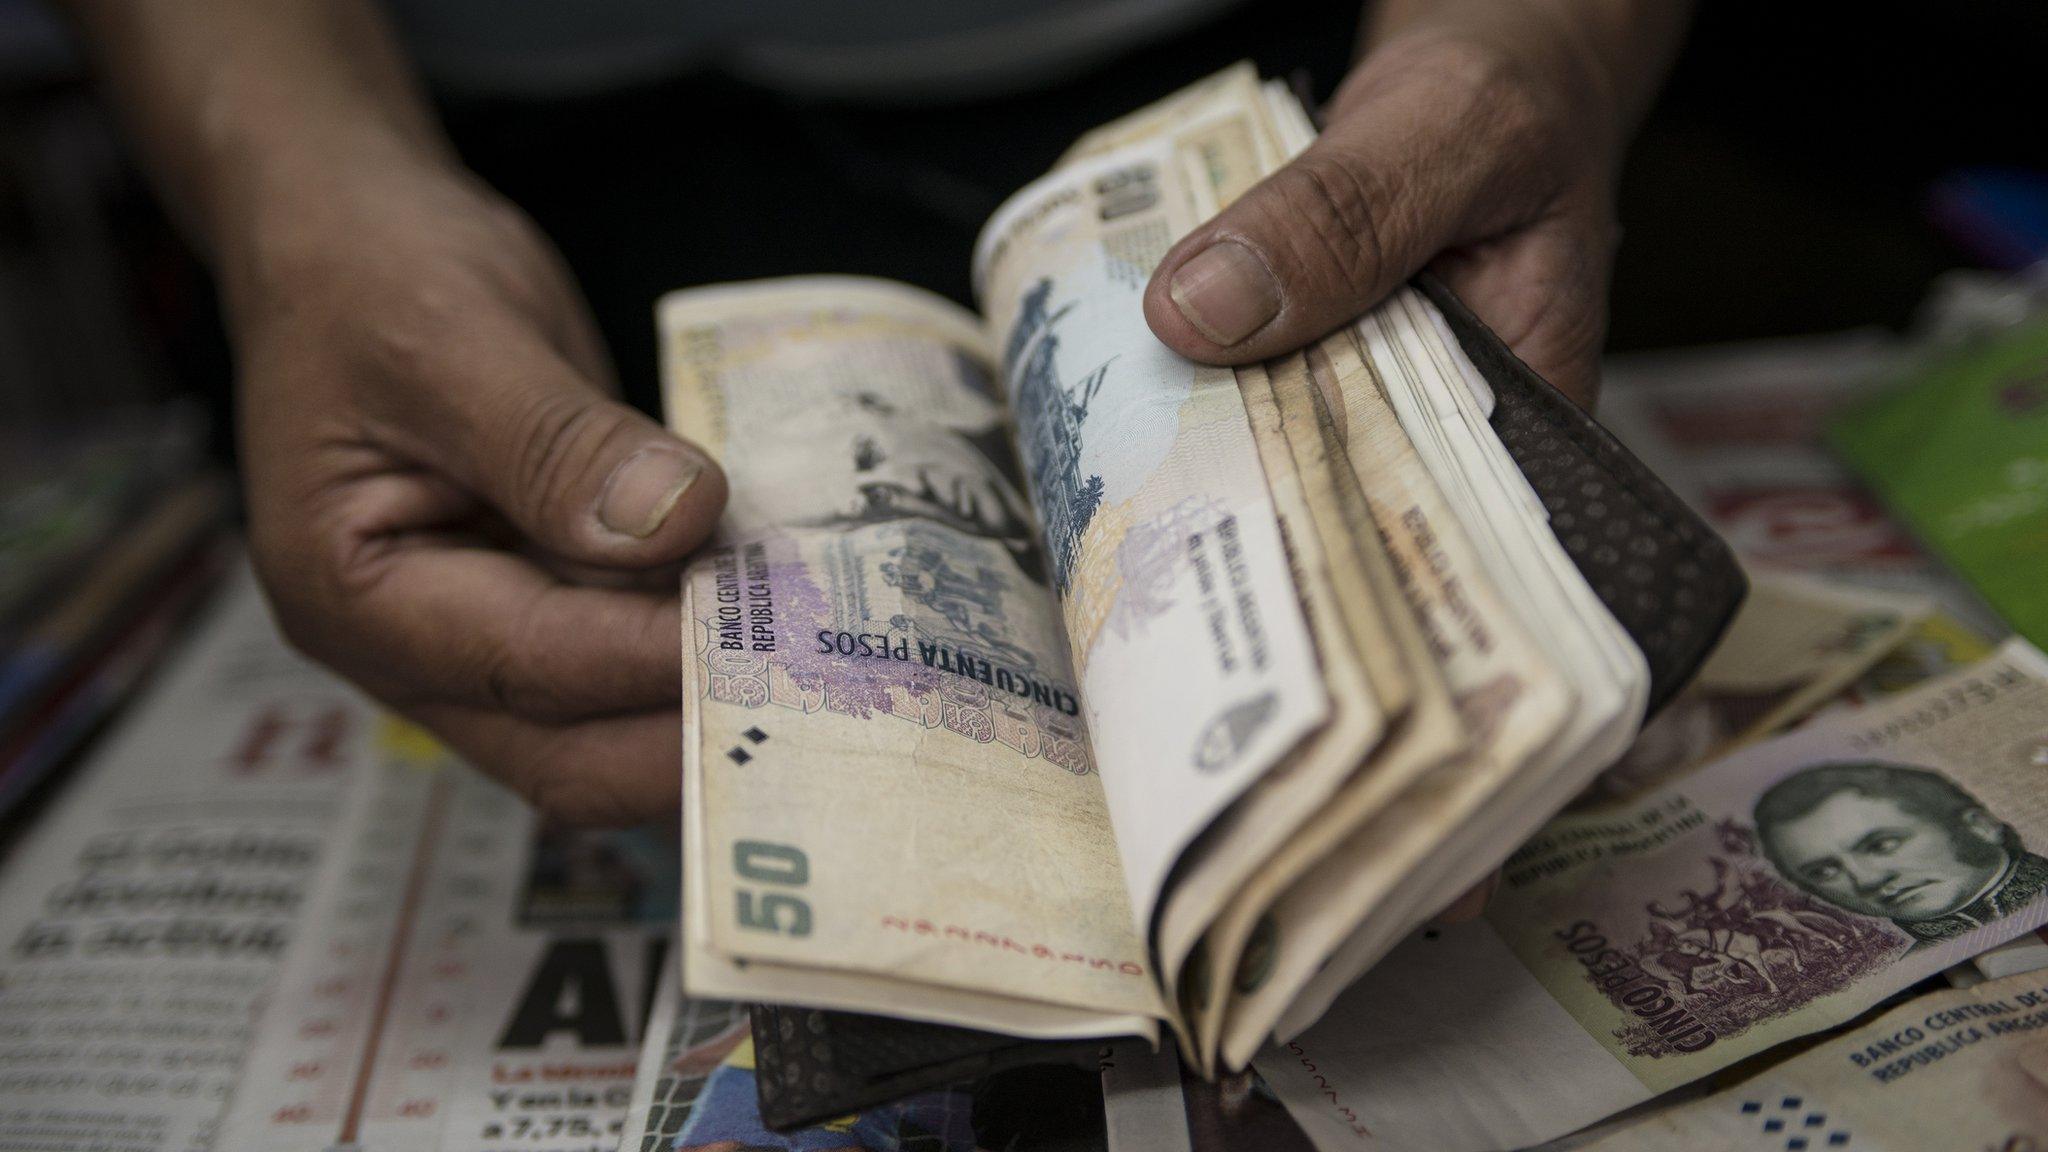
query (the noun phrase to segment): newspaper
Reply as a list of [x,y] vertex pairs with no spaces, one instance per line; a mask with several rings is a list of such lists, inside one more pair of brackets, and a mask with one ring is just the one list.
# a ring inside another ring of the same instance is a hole
[[38,1152],[195,1152],[212,1146],[216,1125],[243,1063],[252,1009],[277,968],[348,787],[374,758],[375,712],[356,692],[292,654],[277,635],[247,568],[232,577],[193,642],[19,844],[0,882],[0,1147]]
[[543,1152],[613,1152],[627,1115],[643,1021],[662,975],[678,910],[673,837],[647,832],[546,829],[519,799],[415,734],[409,747],[393,747],[359,790],[252,1045],[247,1073],[223,1126],[222,1149],[285,1152],[356,1148],[390,1152],[475,1152],[511,1148]]

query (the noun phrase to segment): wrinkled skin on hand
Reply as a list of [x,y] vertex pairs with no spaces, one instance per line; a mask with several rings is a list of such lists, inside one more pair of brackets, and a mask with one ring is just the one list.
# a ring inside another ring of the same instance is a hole
[[1175,246],[1156,271],[1145,300],[1148,321],[1161,340],[1195,360],[1224,364],[1251,363],[1301,347],[1359,316],[1423,267],[1430,267],[1531,366],[1584,405],[1595,396],[1616,227],[1611,203],[1621,133],[1596,68],[1565,46],[1549,47],[1534,35],[1510,47],[1507,32],[1480,35],[1430,28],[1397,35],[1367,55],[1325,109],[1327,125],[1313,147]]
[[254,560],[286,636],[505,781],[552,817],[597,823],[673,816],[680,767],[678,562],[707,536],[724,501],[724,478],[702,453],[615,399],[607,356],[559,257],[523,216],[452,165],[404,162],[259,212],[251,243],[222,268],[239,367],[239,426]]

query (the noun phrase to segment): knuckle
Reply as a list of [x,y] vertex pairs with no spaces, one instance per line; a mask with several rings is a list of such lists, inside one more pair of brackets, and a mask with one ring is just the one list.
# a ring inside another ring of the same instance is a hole
[[571,496],[572,486],[602,454],[606,444],[624,430],[626,415],[585,395],[558,389],[533,399],[518,418],[514,452],[517,513],[530,522],[570,511],[563,505]]
[[1526,80],[1526,69],[1517,57],[1496,44],[1465,36],[1447,36],[1430,44],[1419,60],[1439,79],[1443,91],[1461,94],[1469,100],[1484,102],[1486,97],[1499,97],[1516,91]]
[[1544,305],[1513,330],[1508,342],[1520,356],[1534,364],[1554,384],[1588,404],[1597,390],[1598,357],[1605,344],[1606,310],[1599,295],[1560,286],[1546,296]]
[[1485,118],[1488,113],[1531,104],[1540,87],[1539,79],[1526,56],[1492,41],[1462,35],[1446,34],[1419,40],[1405,63],[1430,81],[1430,90],[1447,109],[1466,117]]
[[250,556],[280,635],[294,651],[336,670],[380,698],[392,695],[398,681],[383,672],[380,663],[361,659],[361,644],[352,638],[359,634],[361,621],[351,619],[358,598],[350,592],[351,584],[362,579],[342,564],[321,559],[342,554],[343,548],[320,539],[295,539],[285,546],[252,525]]
[[497,195],[490,195],[476,207],[474,218],[490,236],[492,250],[514,263],[530,260],[533,256],[550,251],[551,245],[546,235],[528,214],[511,201]]
[[262,503],[253,501],[249,527],[250,560],[282,637],[297,651],[336,670],[387,705],[400,708],[420,698],[426,686],[416,665],[391,659],[373,640],[381,631],[376,599],[389,573],[392,547],[386,537],[362,532],[316,500],[277,510],[256,511]]
[[481,679],[485,697],[493,708],[511,715],[544,722],[556,722],[573,718],[575,711],[570,700],[543,677],[535,675],[522,661],[501,648],[486,660]]
[[485,699],[494,710],[521,716],[533,715],[532,710],[546,702],[536,699],[540,694],[522,675],[511,657],[502,650],[496,650],[484,660],[480,679]]
[[[1429,137],[1417,146],[1450,168],[1476,175],[1483,186],[1467,189],[1468,196],[1481,202],[1482,214],[1492,217],[1522,213],[1554,191],[1568,172],[1601,150],[1602,121],[1587,104],[1584,93],[1591,83],[1572,54],[1448,33],[1414,34],[1388,62],[1392,83],[1411,91],[1426,109]],[[1489,213],[1482,203],[1495,202]]]
[[1446,79],[1440,90],[1446,105],[1440,118],[1451,138],[1497,155],[1503,168],[1533,176],[1532,170],[1556,166],[1563,157],[1581,153],[1598,117],[1589,118],[1574,107],[1570,93],[1586,86],[1584,80],[1560,81],[1560,76],[1574,71],[1573,60],[1542,62],[1495,44],[1456,38],[1437,44],[1429,66]]
[[1528,346],[1546,362],[1557,363],[1573,361],[1597,353],[1605,338],[1605,313],[1596,303],[1579,298],[1573,293],[1560,291],[1552,294],[1542,309],[1531,317],[1510,343],[1516,346]]
[[1604,276],[1595,265],[1583,264],[1571,271],[1547,293],[1544,306],[1529,326],[1537,331],[1555,359],[1568,362],[1580,362],[1595,359],[1605,343],[1608,317]]
[[1578,300],[1560,308],[1554,323],[1555,339],[1562,357],[1575,361],[1595,358],[1604,345],[1606,332],[1606,311],[1591,300]]

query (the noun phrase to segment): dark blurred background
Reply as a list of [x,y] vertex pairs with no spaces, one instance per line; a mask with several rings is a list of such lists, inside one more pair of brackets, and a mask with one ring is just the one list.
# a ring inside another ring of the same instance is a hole
[[[1938,4],[1789,4],[1716,0],[1702,5],[1683,57],[1632,153],[1620,191],[1625,234],[1614,283],[1612,345],[1619,350],[1902,322],[1940,271],[2017,259],[1968,229],[1967,197],[1991,169],[2041,173],[2048,137],[2032,128],[2039,62],[2048,54],[2048,7],[1987,1]],[[1342,72],[1357,16],[1353,3],[1264,3],[1241,9],[1167,48],[1140,51],[1043,95],[941,107],[858,108],[802,102],[707,76],[539,101],[442,94],[445,118],[470,163],[541,221],[581,275],[635,397],[653,394],[652,300],[663,290],[694,282],[809,271],[854,271],[902,277],[963,297],[972,231],[1004,195],[1039,172],[1081,130],[1245,54],[1325,94]],[[222,432],[229,361],[203,276],[131,167],[62,31],[33,0],[0,0],[0,419],[9,427],[87,414],[109,404],[198,394]]]

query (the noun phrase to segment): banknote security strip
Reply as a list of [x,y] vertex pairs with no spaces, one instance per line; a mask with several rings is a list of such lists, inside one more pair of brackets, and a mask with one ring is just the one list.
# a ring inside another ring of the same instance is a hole
[[[1182,361],[1149,335],[1140,300],[1151,271],[1173,242],[1307,145],[1313,132],[1294,97],[1239,66],[1093,133],[994,214],[974,252],[980,316],[901,284],[834,276],[716,286],[672,293],[659,307],[669,425],[719,458],[734,493],[716,542],[684,575],[684,987],[691,996],[793,1006],[813,1036],[844,1027],[920,1066],[920,1028],[938,1025],[1045,1041],[1171,1036],[1203,1072],[1239,1067],[1281,1024],[1308,1016],[1508,853],[1627,748],[1648,710],[1688,678],[1736,609],[1745,583],[1724,545],[1586,415],[1523,366],[1440,286],[1423,282],[1303,353],[1236,372]],[[807,1046],[757,1035],[764,1116],[777,1123],[840,1105]],[[931,1039],[932,1063],[960,1072],[960,1044]],[[801,1082],[803,1104],[777,1109],[774,1084]],[[862,1083],[909,1083],[868,1066]]]

